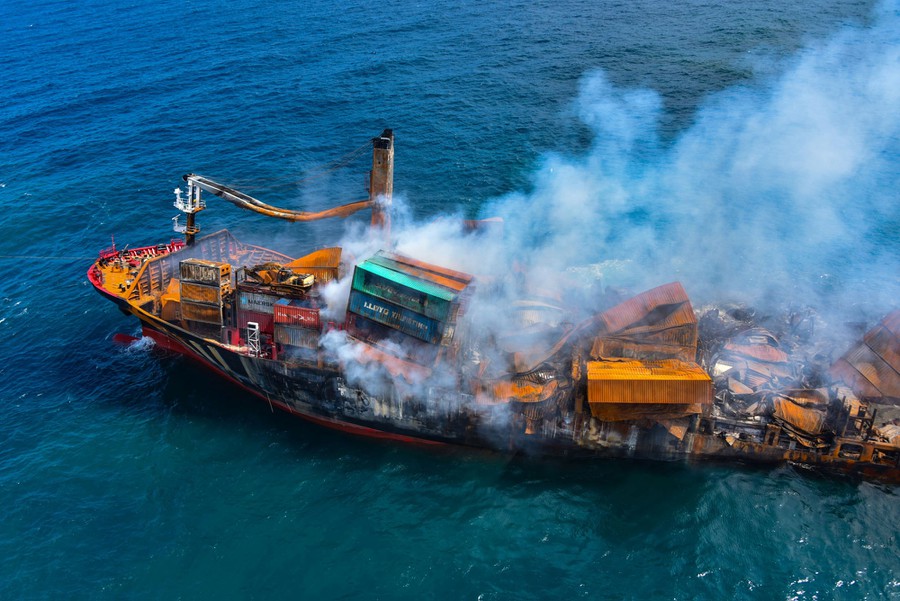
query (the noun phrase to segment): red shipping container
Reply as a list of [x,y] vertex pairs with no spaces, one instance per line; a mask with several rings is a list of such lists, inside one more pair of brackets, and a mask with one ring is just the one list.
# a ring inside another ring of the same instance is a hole
[[281,324],[306,327],[312,329],[319,329],[320,325],[320,317],[318,308],[311,308],[288,304],[285,298],[275,303],[274,308],[274,323]]
[[274,326],[273,314],[254,311],[237,310],[237,325],[241,330],[246,329],[249,322],[256,322],[259,326],[260,332],[266,333],[272,335]]

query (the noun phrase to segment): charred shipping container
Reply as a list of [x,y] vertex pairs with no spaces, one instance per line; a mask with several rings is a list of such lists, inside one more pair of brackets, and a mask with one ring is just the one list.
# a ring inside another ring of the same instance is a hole
[[220,339],[225,320],[225,303],[232,290],[231,265],[227,263],[193,258],[184,260],[179,263],[179,294],[181,319],[187,329],[209,338]]
[[654,419],[670,419],[699,414],[711,407],[713,400],[713,384],[711,378],[698,364],[675,360],[657,361],[614,360],[610,361],[591,361],[587,363],[587,395],[592,415],[604,421],[628,421],[650,416]]

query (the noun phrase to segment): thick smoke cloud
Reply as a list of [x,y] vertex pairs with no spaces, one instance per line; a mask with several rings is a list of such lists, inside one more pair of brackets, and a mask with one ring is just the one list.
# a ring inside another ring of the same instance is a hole
[[527,263],[551,269],[609,259],[630,260],[634,286],[647,287],[680,278],[692,295],[710,299],[733,297],[756,303],[778,299],[846,306],[861,299],[888,308],[900,295],[900,242],[897,228],[900,223],[900,23],[896,1],[882,7],[874,27],[845,31],[826,42],[813,45],[785,63],[781,76],[749,86],[727,90],[708,99],[697,112],[694,124],[673,143],[663,147],[656,134],[663,103],[653,91],[616,90],[599,71],[585,77],[577,103],[581,118],[596,134],[589,154],[577,160],[549,155],[534,178],[534,192],[500,198],[487,210],[506,219],[511,255],[528,248]]
[[[697,110],[693,124],[673,141],[662,141],[658,135],[663,102],[652,90],[621,90],[612,85],[601,70],[585,75],[575,104],[579,116],[595,135],[587,154],[574,158],[557,154],[545,155],[528,192],[513,193],[486,203],[483,215],[504,218],[503,236],[463,236],[454,216],[419,225],[401,214],[394,227],[397,250],[422,259],[489,278],[476,299],[477,331],[491,335],[520,326],[508,309],[515,298],[534,293],[554,297],[554,291],[580,284],[588,292],[600,294],[599,283],[628,286],[635,292],[680,279],[696,304],[733,300],[775,309],[791,304],[810,305],[840,321],[859,316],[864,308],[870,318],[896,307],[900,287],[900,3],[894,0],[880,6],[870,26],[844,30],[828,40],[814,43],[782,64],[778,74],[712,95]],[[527,273],[527,278],[507,277],[516,272]],[[356,248],[357,256],[364,259],[366,249]]]

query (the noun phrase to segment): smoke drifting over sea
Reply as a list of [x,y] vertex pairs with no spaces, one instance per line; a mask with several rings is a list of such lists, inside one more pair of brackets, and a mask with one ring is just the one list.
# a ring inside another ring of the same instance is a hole
[[[835,321],[856,319],[864,313],[875,320],[898,304],[900,287],[900,5],[893,1],[882,4],[868,27],[847,28],[830,39],[813,43],[781,64],[778,73],[710,96],[696,112],[693,124],[672,141],[661,141],[658,131],[664,103],[654,90],[617,90],[600,70],[584,76],[575,105],[579,117],[594,133],[592,146],[583,157],[546,154],[532,179],[531,191],[511,193],[486,204],[482,217],[503,217],[503,236],[462,234],[459,215],[415,224],[395,200],[394,234],[398,252],[480,276],[507,276],[518,269],[528,274],[529,286],[514,277],[489,286],[490,294],[479,293],[471,314],[478,315],[477,328],[501,333],[517,326],[508,308],[524,293],[554,297],[554,291],[576,283],[598,295],[605,285],[625,286],[636,292],[679,279],[696,304],[734,300],[773,310],[792,304],[812,307]],[[354,255],[363,259],[368,251],[355,235]],[[374,253],[379,241],[368,240]]]
[[827,303],[852,304],[864,297],[873,304],[888,306],[900,298],[900,187],[900,20],[897,1],[882,4],[871,27],[845,30],[828,41],[815,43],[784,63],[782,74],[745,87],[729,89],[708,98],[696,114],[693,125],[671,144],[663,145],[657,136],[662,100],[653,90],[617,90],[599,70],[584,77],[576,104],[581,120],[594,131],[594,144],[586,156],[577,158],[549,154],[533,178],[533,190],[496,199],[484,209],[484,216],[502,216],[506,225],[502,246],[481,247],[471,263],[471,242],[455,249],[450,237],[439,238],[434,224],[399,235],[399,249],[481,273],[493,259],[499,272],[515,261],[549,273],[563,272],[567,267],[612,259],[631,261],[629,284],[644,288],[679,278],[693,295],[711,299],[733,297],[752,302],[780,299],[806,302],[825,294]]

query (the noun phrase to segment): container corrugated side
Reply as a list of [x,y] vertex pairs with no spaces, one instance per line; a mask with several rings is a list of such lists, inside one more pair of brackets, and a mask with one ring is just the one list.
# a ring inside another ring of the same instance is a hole
[[195,303],[183,300],[180,304],[181,316],[184,320],[222,325],[223,321],[222,311],[221,307],[202,303]]
[[379,298],[355,290],[350,293],[349,306],[349,311],[367,318],[429,343],[436,344],[441,342],[445,329],[444,324]]
[[437,345],[427,343],[402,333],[354,313],[347,313],[346,330],[349,335],[359,340],[378,347],[383,350],[401,358],[418,364],[427,366],[433,364],[440,349]]
[[225,282],[230,282],[231,274],[231,266],[227,263],[193,258],[182,260],[179,265],[180,279],[183,281],[219,285]]
[[900,373],[900,336],[894,335],[886,326],[880,325],[866,333],[864,338],[865,344],[883,359],[895,372]]
[[277,324],[282,324],[307,327],[305,328],[318,329],[320,326],[320,310],[316,308],[305,307],[292,304],[286,299],[279,299],[274,306],[274,322]]
[[269,313],[250,311],[240,310],[236,312],[237,326],[242,329],[246,329],[249,322],[256,322],[259,326],[260,331],[264,333],[272,334],[274,325],[273,315]]
[[697,322],[688,297],[681,284],[676,281],[644,292],[604,312],[601,317],[607,331],[613,333],[628,329],[651,327],[672,327]]
[[852,366],[884,396],[900,398],[900,375],[885,360],[881,355],[865,344],[860,344],[843,355],[842,359]]
[[320,336],[318,331],[303,327],[280,324],[275,324],[274,329],[274,338],[276,342],[285,345],[303,348],[314,349],[318,347]]
[[236,294],[237,300],[237,306],[239,310],[244,310],[272,314],[274,313],[274,305],[281,297],[277,295],[262,294],[239,289]]
[[357,266],[354,272],[353,289],[391,302],[441,322],[452,321],[456,316],[456,293],[426,281],[419,281],[405,274],[397,272],[367,261]]
[[672,360],[655,362],[626,361],[618,362],[587,362],[588,400],[591,404],[600,403],[629,404],[651,404],[708,405],[712,403],[713,388],[711,378],[698,364]]
[[180,283],[180,299],[184,301],[214,305],[220,305],[222,301],[221,288],[219,285],[196,283],[182,280]]

